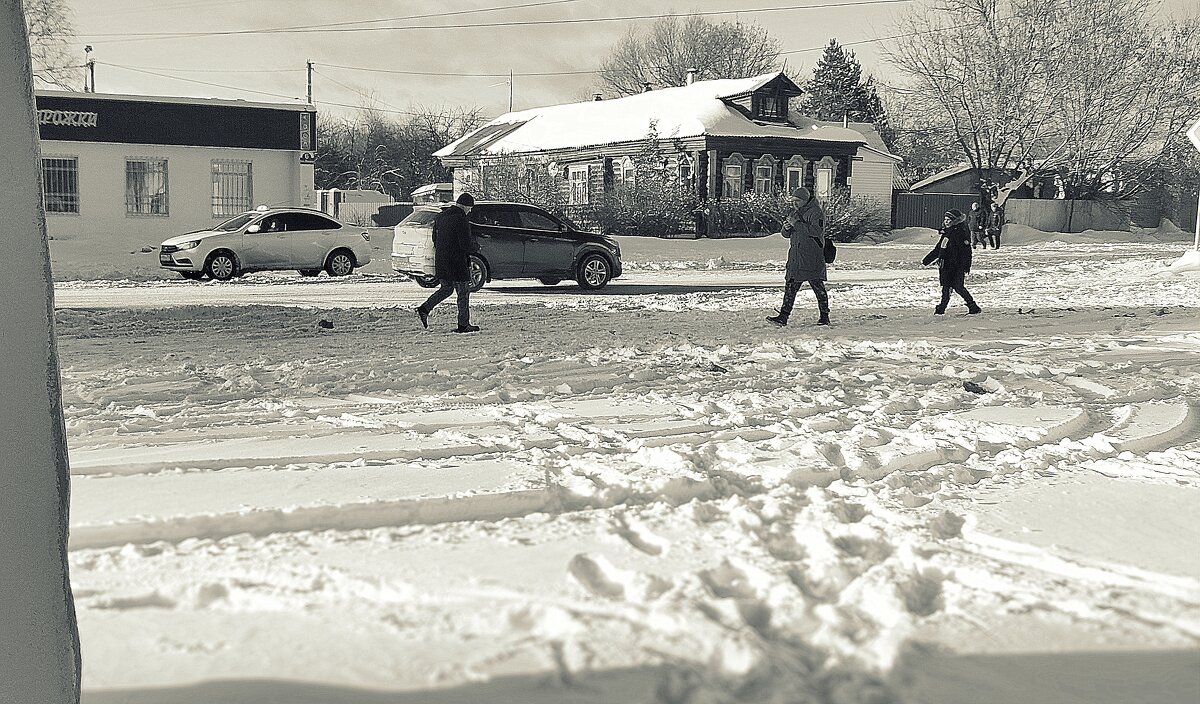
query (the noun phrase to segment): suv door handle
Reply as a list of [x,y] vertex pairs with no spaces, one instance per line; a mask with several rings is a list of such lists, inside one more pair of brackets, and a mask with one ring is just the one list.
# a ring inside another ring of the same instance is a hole
[[476,237],[480,239],[490,239],[492,235],[486,234],[484,234],[480,233],[482,234],[477,234]]
[[540,238],[534,237],[530,237],[526,240],[529,242],[536,242],[540,241]]

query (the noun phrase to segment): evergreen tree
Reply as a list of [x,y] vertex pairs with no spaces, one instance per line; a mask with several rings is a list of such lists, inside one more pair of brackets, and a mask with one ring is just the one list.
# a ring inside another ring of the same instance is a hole
[[863,80],[862,68],[853,51],[848,51],[838,43],[836,39],[831,39],[814,69],[813,77],[804,87],[806,92],[800,99],[800,113],[816,119],[827,121],[841,121],[844,117],[853,122],[873,122],[886,143],[891,147],[894,138],[888,124],[887,114],[877,93],[872,76]]

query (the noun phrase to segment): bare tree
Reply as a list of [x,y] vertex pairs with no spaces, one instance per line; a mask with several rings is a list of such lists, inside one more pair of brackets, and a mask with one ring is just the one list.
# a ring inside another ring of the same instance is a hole
[[995,199],[1000,203],[1037,172],[1059,173],[1077,197],[1114,194],[1126,165],[1162,143],[1172,117],[1184,110],[1186,74],[1176,64],[1192,33],[1153,25],[1140,0],[1110,0],[1101,4],[1087,0],[942,0],[941,5],[911,12],[903,22],[906,33],[922,37],[893,44],[888,57],[912,79],[905,96],[935,109],[969,164],[984,174],[1016,168],[1019,176],[1002,187]]
[[73,52],[72,43],[74,28],[70,8],[65,0],[21,0],[24,8],[35,82],[75,91],[81,83],[83,66],[77,54]]
[[369,189],[387,193],[400,200],[407,198],[416,187],[429,183],[449,180],[450,172],[433,156],[434,152],[479,126],[484,121],[478,108],[418,108],[396,120],[379,110],[364,106],[352,119],[329,119],[318,122],[318,147],[315,168],[318,188]]
[[735,22],[714,23],[700,16],[691,15],[683,17],[671,16],[657,20],[644,37],[633,29],[616,44],[609,58],[603,63],[599,76],[599,83],[602,88],[620,95],[629,95],[642,92],[646,84],[656,88],[686,85],[687,71],[695,68],[697,80],[721,78],[739,78],[758,75],[775,70],[779,56],[779,42],[759,25]]

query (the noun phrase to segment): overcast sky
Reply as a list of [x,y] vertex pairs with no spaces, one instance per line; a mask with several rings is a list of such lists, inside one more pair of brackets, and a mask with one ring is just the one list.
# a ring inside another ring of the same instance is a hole
[[[110,93],[233,98],[269,102],[304,98],[306,60],[315,62],[314,99],[320,111],[345,114],[366,101],[383,110],[449,106],[478,107],[489,117],[506,112],[510,95],[506,74],[514,71],[513,104],[514,110],[585,99],[596,86],[596,75],[584,72],[597,69],[613,45],[632,28],[647,28],[654,19],[531,24],[518,23],[737,10],[737,14],[712,15],[714,21],[739,19],[760,24],[778,38],[789,67],[799,66],[808,74],[831,36],[845,44],[894,35],[897,17],[920,0],[688,0],[672,4],[655,0],[343,0],[71,0],[80,48],[92,44],[98,91]],[[881,60],[878,42],[851,45],[868,70],[887,82],[889,67]],[[159,37],[151,33],[240,32],[301,26],[356,31],[314,31]],[[1194,10],[1196,0],[1163,0],[1165,12],[1180,18]],[[435,25],[518,22],[509,26],[448,28]],[[563,72],[567,75],[522,77],[521,73]]]

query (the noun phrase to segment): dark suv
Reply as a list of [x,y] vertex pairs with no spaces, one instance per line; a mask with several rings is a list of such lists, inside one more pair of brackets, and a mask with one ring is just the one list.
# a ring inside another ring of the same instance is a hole
[[[480,245],[479,253],[471,256],[471,291],[477,291],[491,280],[531,278],[553,286],[566,278],[574,279],[584,289],[599,289],[622,274],[619,244],[613,238],[580,230],[567,220],[555,216],[536,206],[511,202],[477,201],[469,216],[473,231]],[[432,224],[440,208],[436,206],[420,206],[396,227],[392,253],[392,269],[426,287],[436,287],[432,233]]]

